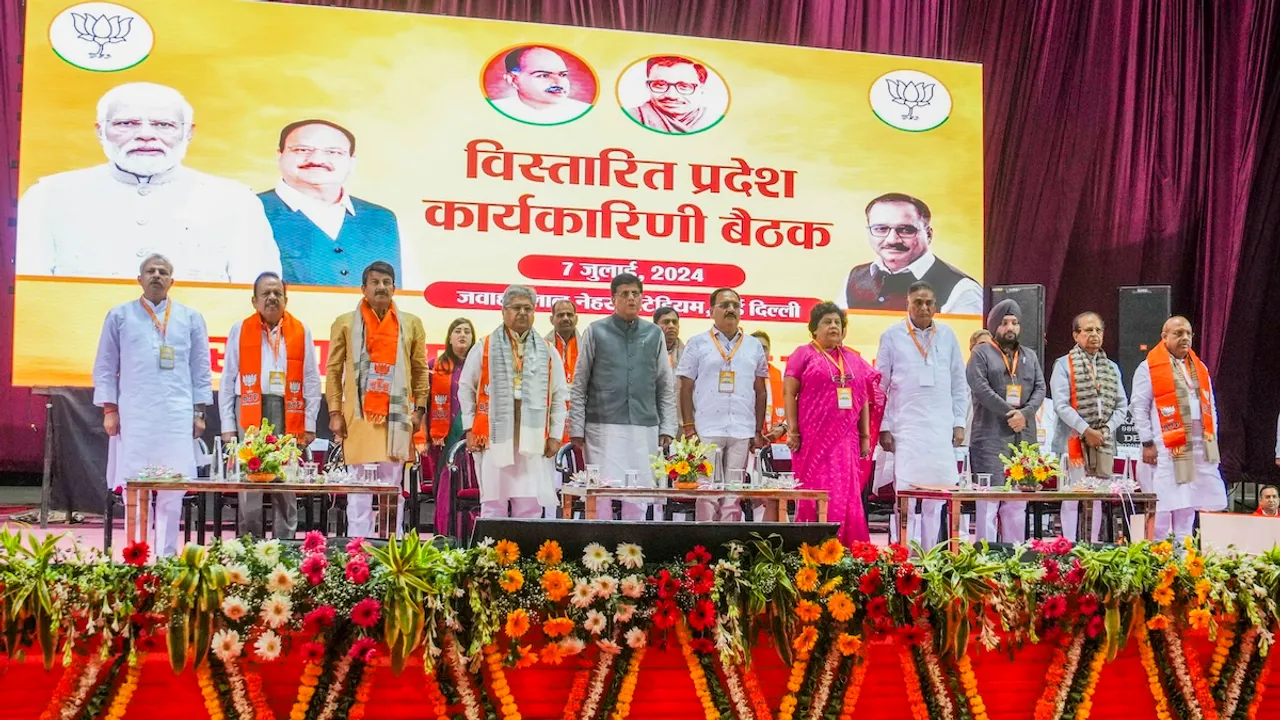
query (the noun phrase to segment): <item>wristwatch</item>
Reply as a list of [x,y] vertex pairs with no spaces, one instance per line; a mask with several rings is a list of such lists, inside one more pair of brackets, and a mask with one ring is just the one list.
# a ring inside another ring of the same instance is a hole
[[205,419],[205,412],[202,410],[195,410],[194,413],[194,418],[201,419]]
[[1142,447],[1146,448],[1150,448],[1154,447],[1154,441],[1145,441],[1141,443]]

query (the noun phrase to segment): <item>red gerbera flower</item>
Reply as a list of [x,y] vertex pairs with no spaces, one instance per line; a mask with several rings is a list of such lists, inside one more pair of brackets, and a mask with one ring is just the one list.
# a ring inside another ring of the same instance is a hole
[[873,563],[877,560],[879,553],[879,548],[871,543],[860,541],[854,541],[849,548],[850,557],[865,563]]
[[1056,554],[1065,555],[1071,552],[1073,548],[1073,544],[1069,539],[1060,536],[1051,541],[1051,550]]
[[881,578],[881,571],[877,568],[871,568],[867,574],[863,575],[859,582],[859,590],[866,595],[871,595],[877,593],[880,589],[882,585]]
[[689,625],[694,629],[699,631],[708,629],[714,627],[717,617],[716,611],[713,603],[709,600],[701,600],[695,606],[688,616]]
[[1041,563],[1045,571],[1044,580],[1050,583],[1057,583],[1061,578],[1061,574],[1058,562],[1055,559],[1046,557],[1042,559]]
[[656,628],[661,629],[668,629],[674,626],[680,619],[680,611],[673,600],[660,600],[655,607],[653,618],[653,623]]
[[302,547],[302,551],[307,554],[314,554],[327,552],[327,540],[321,532],[312,530],[306,533]]
[[1102,616],[1098,615],[1094,615],[1089,621],[1086,627],[1086,633],[1088,638],[1092,639],[1097,637],[1104,630],[1104,621]]
[[351,617],[353,622],[359,626],[367,629],[372,627],[377,623],[380,618],[380,604],[376,599],[370,598],[366,598],[356,603],[352,610]]
[[894,544],[886,548],[893,563],[901,563],[906,561],[910,556],[910,552],[908,548],[901,544]]
[[362,559],[353,559],[347,565],[345,569],[345,576],[351,582],[357,585],[363,585],[369,578],[369,568],[367,562]]
[[134,581],[136,591],[140,594],[145,596],[155,592],[157,579],[155,575],[148,573],[142,573],[136,577]]
[[1079,585],[1085,580],[1086,572],[1078,558],[1073,560],[1071,570],[1066,573],[1065,580],[1067,584],[1074,585]]
[[353,559],[357,557],[366,557],[367,553],[365,549],[366,541],[364,538],[352,538],[345,547],[345,552]]
[[887,599],[882,596],[878,596],[870,599],[866,606],[867,615],[874,620],[880,618],[885,617],[887,612]]
[[1079,604],[1079,610],[1082,615],[1091,616],[1097,612],[1100,606],[1098,601],[1095,595],[1089,594],[1081,597]]
[[913,619],[918,620],[928,620],[930,613],[925,601],[925,596],[921,595],[916,597],[912,602],[910,609],[910,613]]
[[123,549],[122,556],[125,563],[134,566],[141,566],[145,564],[149,557],[149,547],[146,542],[138,541],[130,544]]
[[686,571],[686,575],[688,582],[688,586],[693,594],[704,595],[710,593],[714,587],[714,573],[705,565],[699,564],[689,567]]
[[305,630],[312,633],[332,626],[336,618],[336,612],[333,606],[328,605],[324,605],[314,609],[305,615],[303,621]]
[[705,564],[710,562],[712,558],[710,554],[703,545],[696,545],[692,550],[687,553],[685,559],[686,563],[691,565],[696,564]]
[[902,642],[912,646],[917,646],[923,643],[927,637],[925,628],[917,625],[912,625],[899,628],[898,635]]
[[1048,620],[1054,619],[1064,616],[1067,610],[1067,604],[1065,598],[1061,595],[1055,595],[1046,598],[1041,607],[1041,613],[1044,618]]
[[700,654],[707,655],[714,653],[716,648],[714,644],[710,639],[704,638],[696,638],[690,641],[690,646],[693,652]]
[[247,462],[247,467],[250,472],[256,472],[260,470],[262,466],[262,459],[258,457],[251,457]]
[[325,653],[325,645],[318,642],[308,642],[302,646],[301,651],[304,662],[318,664],[322,661]]
[[315,554],[306,556],[299,568],[301,573],[307,577],[309,583],[314,585],[322,583],[324,571],[329,563],[323,554]]
[[667,569],[662,569],[656,577],[650,579],[650,583],[656,586],[659,598],[664,599],[672,598],[678,592],[680,585],[678,581],[673,578]]
[[906,596],[913,596],[920,590],[922,583],[922,578],[913,572],[900,573],[896,580],[896,587],[899,593]]
[[370,662],[375,657],[377,644],[372,638],[363,637],[356,640],[352,645],[348,653],[351,658],[366,662]]

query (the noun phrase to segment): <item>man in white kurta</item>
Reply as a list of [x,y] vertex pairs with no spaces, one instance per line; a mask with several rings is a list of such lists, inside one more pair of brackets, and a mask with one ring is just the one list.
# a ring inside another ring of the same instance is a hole
[[474,454],[480,489],[481,513],[484,517],[538,518],[543,507],[557,504],[552,476],[553,460],[562,443],[568,394],[563,363],[558,353],[532,329],[537,296],[529,287],[512,285],[503,294],[503,325],[478,343],[467,356],[458,385],[459,408],[468,450]]
[[[876,362],[888,400],[878,440],[883,451],[893,454],[894,482],[896,490],[907,490],[912,484],[954,486],[959,482],[954,448],[964,443],[964,428],[969,399],[963,359],[954,330],[933,320],[937,307],[933,288],[926,282],[918,281],[908,290],[908,318],[889,327],[881,336]],[[927,550],[938,542],[943,501],[927,500],[922,502],[922,519],[912,512],[908,519],[909,536]]]
[[[1052,369],[1050,384],[1053,408],[1057,418],[1050,449],[1059,457],[1070,484],[1080,483],[1086,476],[1109,479],[1113,471],[1117,431],[1127,412],[1128,401],[1118,365],[1107,357],[1102,348],[1105,327],[1100,315],[1086,311],[1073,319],[1074,348],[1066,355],[1057,359]],[[1062,502],[1061,515],[1063,536],[1074,541],[1077,537],[1079,502]],[[1089,540],[1099,541],[1102,521],[1102,502],[1095,502]]]
[[[276,273],[264,273],[255,281],[252,301],[256,316],[236,322],[228,333],[218,400],[223,442],[234,442],[242,431],[257,424],[241,414],[242,402],[259,408],[256,417],[270,422],[278,434],[291,434],[304,452],[314,439],[322,387],[311,330],[287,312],[287,287]],[[273,534],[274,538],[295,539],[297,526],[297,507],[295,493],[272,492],[273,514]],[[239,533],[265,538],[262,492],[241,492],[239,496]],[[257,344],[249,337],[241,338],[247,322],[259,327]],[[241,344],[257,350],[253,357],[242,357]]]
[[[717,446],[717,458],[713,463],[716,480],[723,482],[744,483],[748,458],[753,448],[765,445],[764,433],[768,411],[767,393],[768,371],[767,356],[762,343],[740,329],[741,299],[735,290],[724,288],[714,291],[711,297],[713,329],[689,338],[676,371],[680,384],[680,415],[686,419],[680,433]],[[699,521],[742,521],[740,499],[727,498],[720,500],[697,500],[695,518]]]
[[[581,337],[575,378],[570,394],[569,431],[573,442],[584,449],[585,463],[600,465],[603,480],[622,481],[633,471],[642,485],[653,486],[652,455],[665,453],[677,429],[674,380],[662,331],[654,324],[639,317],[643,289],[642,280],[626,272],[610,281],[614,314],[590,325]],[[622,503],[622,520],[644,520],[648,505],[629,500]],[[597,517],[611,518],[611,503],[603,498],[597,504]]]
[[24,192],[20,200],[17,245],[17,273],[21,275],[115,278],[133,277],[139,263],[150,254],[163,254],[177,264],[179,280],[251,284],[261,271],[281,272],[280,254],[260,201],[247,185],[182,166],[193,131],[193,109],[175,89],[149,83],[128,83],[109,90],[99,102],[96,132],[109,161],[104,164],[43,177]]
[[1170,530],[1178,541],[1191,535],[1197,510],[1218,511],[1227,506],[1225,486],[1220,475],[1215,431],[1218,426],[1216,404],[1211,380],[1203,364],[1191,349],[1193,334],[1190,323],[1184,317],[1174,316],[1164,323],[1160,344],[1153,349],[1135,371],[1130,413],[1142,444],[1143,463],[1155,467],[1144,490],[1157,493],[1156,539],[1168,537]]
[[[94,403],[104,411],[104,426],[110,438],[108,487],[118,489],[149,467],[166,469],[177,475],[194,478],[197,471],[194,439],[205,431],[204,407],[213,401],[209,341],[205,322],[201,314],[168,298],[173,266],[161,255],[145,259],[138,280],[143,289],[143,297],[111,308],[105,319],[94,365]],[[153,546],[159,555],[176,554],[183,491],[157,492]]]

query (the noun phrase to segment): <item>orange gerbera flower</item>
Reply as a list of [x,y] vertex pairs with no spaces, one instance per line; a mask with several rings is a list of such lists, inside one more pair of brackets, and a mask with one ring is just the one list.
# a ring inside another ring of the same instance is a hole
[[820,563],[820,548],[812,546],[807,543],[801,543],[800,552],[802,560],[806,565],[816,565]]
[[844,547],[837,538],[831,538],[823,543],[820,548],[820,559],[823,565],[831,565],[840,561],[844,555]]
[[550,638],[560,637],[570,632],[574,629],[575,625],[574,621],[566,617],[557,617],[546,620],[542,627],[544,635]]
[[533,645],[526,645],[518,647],[518,659],[515,666],[518,669],[529,667],[537,663],[538,659],[538,655],[534,650]]
[[853,615],[856,610],[856,606],[846,593],[842,592],[836,592],[828,599],[827,604],[828,610],[834,619],[840,622],[847,622]]
[[1152,597],[1161,607],[1170,605],[1174,598],[1174,591],[1169,586],[1162,586],[1154,589]]
[[858,636],[851,635],[847,633],[841,633],[837,639],[836,646],[841,655],[847,657],[856,653],[860,649],[862,642]]
[[561,547],[557,541],[553,540],[546,540],[540,547],[536,555],[537,561],[545,565],[554,566],[560,564],[563,557],[563,553]]
[[1202,556],[1193,553],[1187,558],[1186,563],[1188,574],[1193,578],[1198,578],[1204,573],[1204,561]]
[[507,616],[504,629],[508,637],[515,639],[523,636],[529,630],[530,624],[530,620],[527,612],[521,608],[510,612]]
[[567,596],[573,585],[571,578],[567,573],[559,570],[552,570],[545,572],[541,579],[541,584],[549,600],[553,602],[558,602],[562,600]]
[[497,544],[495,549],[497,553],[498,562],[502,565],[510,565],[518,561],[520,554],[518,545],[514,542],[507,540],[501,540]]
[[800,600],[797,604],[795,610],[796,614],[803,622],[810,623],[816,622],[822,615],[822,609],[820,605],[806,600]]
[[811,626],[807,626],[793,642],[793,648],[798,652],[810,652],[816,644],[818,637],[817,630]]
[[540,652],[540,659],[542,663],[552,665],[560,665],[565,657],[565,653],[558,643],[551,643],[543,646]]
[[1171,556],[1173,549],[1171,543],[1164,541],[1151,546],[1151,552],[1157,557],[1163,560],[1167,560]]
[[1163,568],[1160,573],[1160,585],[1168,586],[1172,584],[1177,574],[1177,568],[1173,565],[1168,565]]
[[1167,628],[1169,623],[1168,619],[1165,615],[1159,614],[1150,618],[1147,622],[1147,627],[1153,630],[1162,630]]
[[1207,628],[1210,620],[1210,611],[1203,608],[1198,608],[1190,611],[1189,616],[1191,627],[1198,630]]
[[523,575],[519,569],[515,568],[509,568],[502,573],[500,584],[503,590],[509,593],[514,593],[518,591],[523,587],[524,581]]
[[818,577],[816,570],[811,567],[803,567],[796,573],[795,580],[797,588],[805,592],[811,592],[817,587]]

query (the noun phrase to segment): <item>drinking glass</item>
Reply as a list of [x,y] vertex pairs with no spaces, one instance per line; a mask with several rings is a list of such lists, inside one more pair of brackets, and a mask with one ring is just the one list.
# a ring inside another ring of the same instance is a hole
[[991,488],[992,474],[988,473],[978,473],[977,476],[978,490],[984,492],[989,491]]
[[973,484],[972,474],[968,472],[963,472],[959,474],[959,482],[958,486],[960,490],[968,490],[972,488]]
[[638,482],[639,472],[632,470],[624,472],[624,486],[629,488],[638,486]]
[[378,477],[378,465],[375,463],[366,463],[361,466],[361,472],[358,481],[361,484],[376,484]]
[[729,490],[743,490],[747,485],[747,474],[745,470],[737,469],[725,471],[725,488]]

